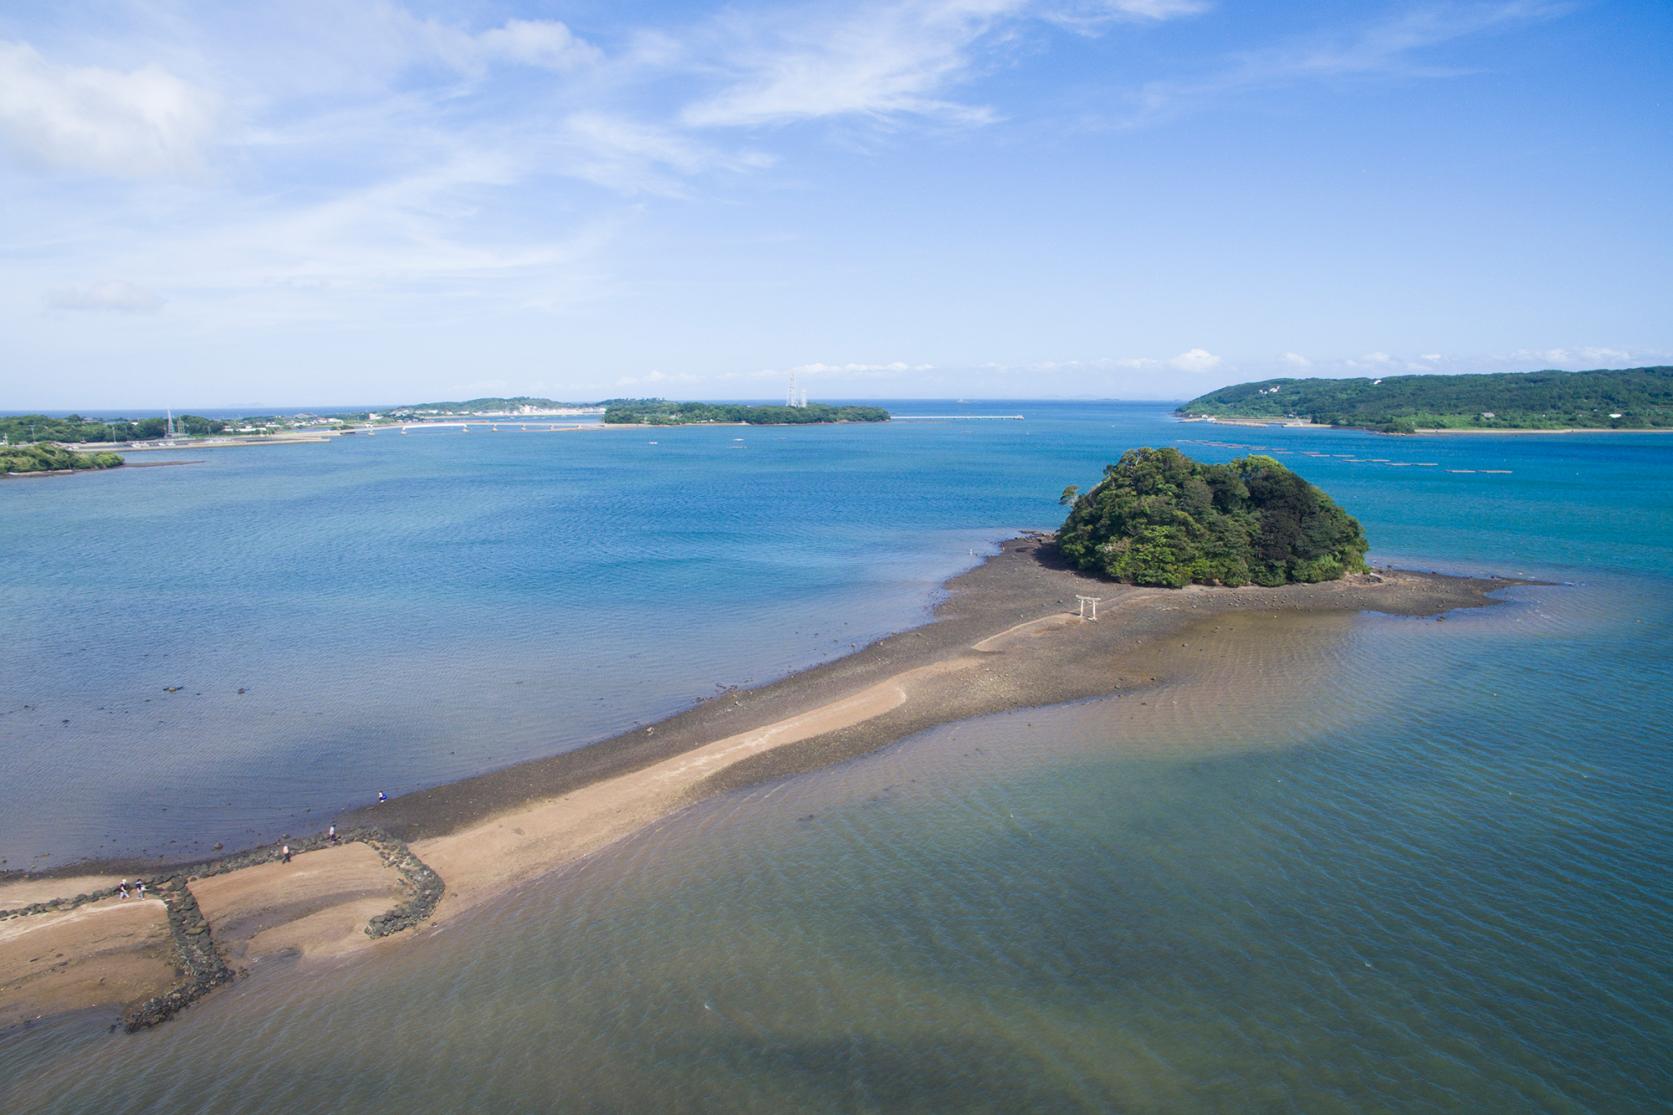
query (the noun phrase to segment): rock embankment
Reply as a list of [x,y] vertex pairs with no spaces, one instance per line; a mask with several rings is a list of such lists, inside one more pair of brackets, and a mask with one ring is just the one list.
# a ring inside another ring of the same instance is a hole
[[[189,883],[281,860],[284,853],[275,846],[248,850],[170,871],[167,875],[147,879],[151,895],[163,901],[174,946],[177,983],[171,989],[126,1007],[121,1022],[129,1033],[162,1023],[213,989],[235,978]],[[364,842],[399,876],[406,898],[392,909],[371,918],[364,931],[369,937],[383,938],[418,926],[431,917],[445,892],[443,879],[417,856],[403,840],[372,826],[361,826],[338,835],[338,843]],[[0,911],[0,921],[66,911],[119,896],[119,887],[111,886]],[[330,848],[334,843],[324,835],[288,840],[293,855]]]
[[181,982],[167,992],[130,1006],[123,1013],[123,1026],[129,1033],[162,1023],[214,988],[232,980],[234,975],[216,946],[208,925],[184,877],[177,875],[158,883],[154,891],[164,901],[182,975]]
[[365,929],[367,935],[376,938],[388,936],[419,925],[431,916],[445,893],[445,885],[439,875],[414,854],[405,842],[381,832],[370,832],[361,838],[378,853],[385,863],[398,872],[411,892],[409,899],[386,913],[373,917]]

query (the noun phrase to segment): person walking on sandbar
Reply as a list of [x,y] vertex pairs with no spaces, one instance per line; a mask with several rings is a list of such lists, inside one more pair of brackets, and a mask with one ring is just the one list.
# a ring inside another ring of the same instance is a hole
[[333,824],[328,827],[328,840],[333,844],[337,844],[339,839],[335,825]]
[[292,854],[288,844],[282,846],[281,852],[283,863],[288,864],[291,862]]

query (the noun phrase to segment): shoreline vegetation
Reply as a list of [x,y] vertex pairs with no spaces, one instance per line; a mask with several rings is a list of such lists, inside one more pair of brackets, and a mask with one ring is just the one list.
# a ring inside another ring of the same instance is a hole
[[1136,448],[1125,453],[1118,463],[1107,467],[1102,480],[1083,495],[1073,485],[1065,489],[1059,502],[1073,507],[1057,538],[1061,552],[1074,566],[1132,584],[1180,587],[1190,583],[1234,587],[1251,584],[1270,586],[1335,580],[1348,573],[1366,572],[1367,541],[1359,522],[1341,510],[1329,496],[1270,456],[1249,455],[1224,464],[1198,463],[1174,448]]
[[610,425],[672,426],[706,424],[729,425],[795,425],[890,421],[890,413],[881,407],[841,406],[803,403],[798,405],[748,405],[669,401],[660,399],[612,401],[605,409],[601,422]]
[[[1050,535],[1030,533],[1003,543],[997,554],[949,581],[930,622],[756,689],[724,689],[686,711],[571,752],[513,766],[345,813],[336,820],[346,836],[369,831],[413,858],[407,869],[436,901],[423,933],[516,887],[566,866],[712,794],[840,762],[943,724],[1013,709],[1098,697],[1151,693],[1181,684],[1213,662],[1169,650],[1236,614],[1255,624],[1308,614],[1337,616],[1366,611],[1422,617],[1495,603],[1491,593],[1521,582],[1390,571],[1273,587],[1159,589],[1117,584],[1069,566]],[[269,957],[333,962],[413,935],[372,936],[382,917],[424,896],[384,857],[324,843],[316,836],[286,838],[296,855],[289,864],[270,846],[181,869],[134,862],[80,863],[49,873],[0,875],[0,1029],[68,1011],[131,1007],[163,999],[193,975],[180,959],[181,934],[199,950],[204,972],[238,971]],[[179,877],[169,902],[100,897],[120,874],[154,880]],[[1103,598],[1096,622],[1075,614],[1079,594]]]
[[1238,384],[1210,392],[1181,405],[1175,413],[1183,419],[1243,424],[1365,429],[1388,433],[1640,432],[1673,430],[1673,365],[1629,369],[1450,375],[1428,374],[1347,379],[1283,378]]
[[121,467],[125,464],[124,458],[113,452],[82,453],[48,443],[0,445],[0,476],[13,477],[63,475]]
[[[321,442],[340,436],[396,427],[498,425],[532,421],[548,429],[553,419],[595,417],[604,425],[793,425],[889,421],[890,414],[884,408],[800,402],[794,406],[671,401],[659,398],[606,400],[588,403],[573,403],[533,397],[493,397],[454,402],[411,404],[376,410],[215,417],[187,414],[143,418],[64,416],[38,414],[0,415],[0,456],[32,453],[39,447],[75,454],[113,446],[136,450],[195,448]],[[62,470],[112,466],[108,465],[64,464]],[[20,466],[10,472],[40,472],[44,469]],[[575,424],[574,429],[598,428],[590,424]]]

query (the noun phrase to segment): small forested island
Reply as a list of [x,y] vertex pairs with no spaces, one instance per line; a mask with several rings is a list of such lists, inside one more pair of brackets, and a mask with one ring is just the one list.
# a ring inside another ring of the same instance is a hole
[[1415,375],[1345,379],[1273,379],[1230,386],[1195,398],[1175,411],[1185,418],[1290,420],[1395,433],[1456,429],[1501,430],[1625,429],[1673,429],[1673,367],[1659,366],[1634,369],[1449,375]]
[[330,415],[334,417],[361,420],[399,420],[407,418],[441,417],[558,416],[599,413],[607,403],[589,402],[569,402],[531,396],[481,397],[468,400],[407,404],[383,410]]
[[110,452],[80,453],[47,443],[19,445],[0,445],[0,475],[19,475],[105,469],[121,466],[126,462],[120,455]]
[[1360,524],[1334,503],[1328,495],[1269,456],[1249,455],[1225,464],[1204,464],[1173,449],[1140,448],[1126,452],[1088,492],[1066,488],[1061,501],[1073,506],[1057,537],[1058,550],[1072,565],[1128,583],[1179,588],[1191,583],[1231,586],[1330,581],[1366,569],[1367,543]]
[[634,400],[612,400],[607,403],[602,421],[607,424],[631,424],[664,426],[702,424],[808,424],[854,422],[884,422],[890,419],[889,411],[878,407],[807,404],[798,406],[776,405],[754,405],[696,402],[673,402],[661,399],[638,399]]

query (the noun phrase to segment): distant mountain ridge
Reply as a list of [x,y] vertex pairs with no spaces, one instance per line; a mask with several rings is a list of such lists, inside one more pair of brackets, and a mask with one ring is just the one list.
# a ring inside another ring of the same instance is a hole
[[1673,429],[1673,365],[1626,369],[1442,375],[1427,374],[1348,379],[1280,378],[1244,383],[1209,392],[1180,406],[1175,413],[1190,418],[1305,420],[1324,425],[1358,427],[1393,432],[1412,432],[1423,429]]

